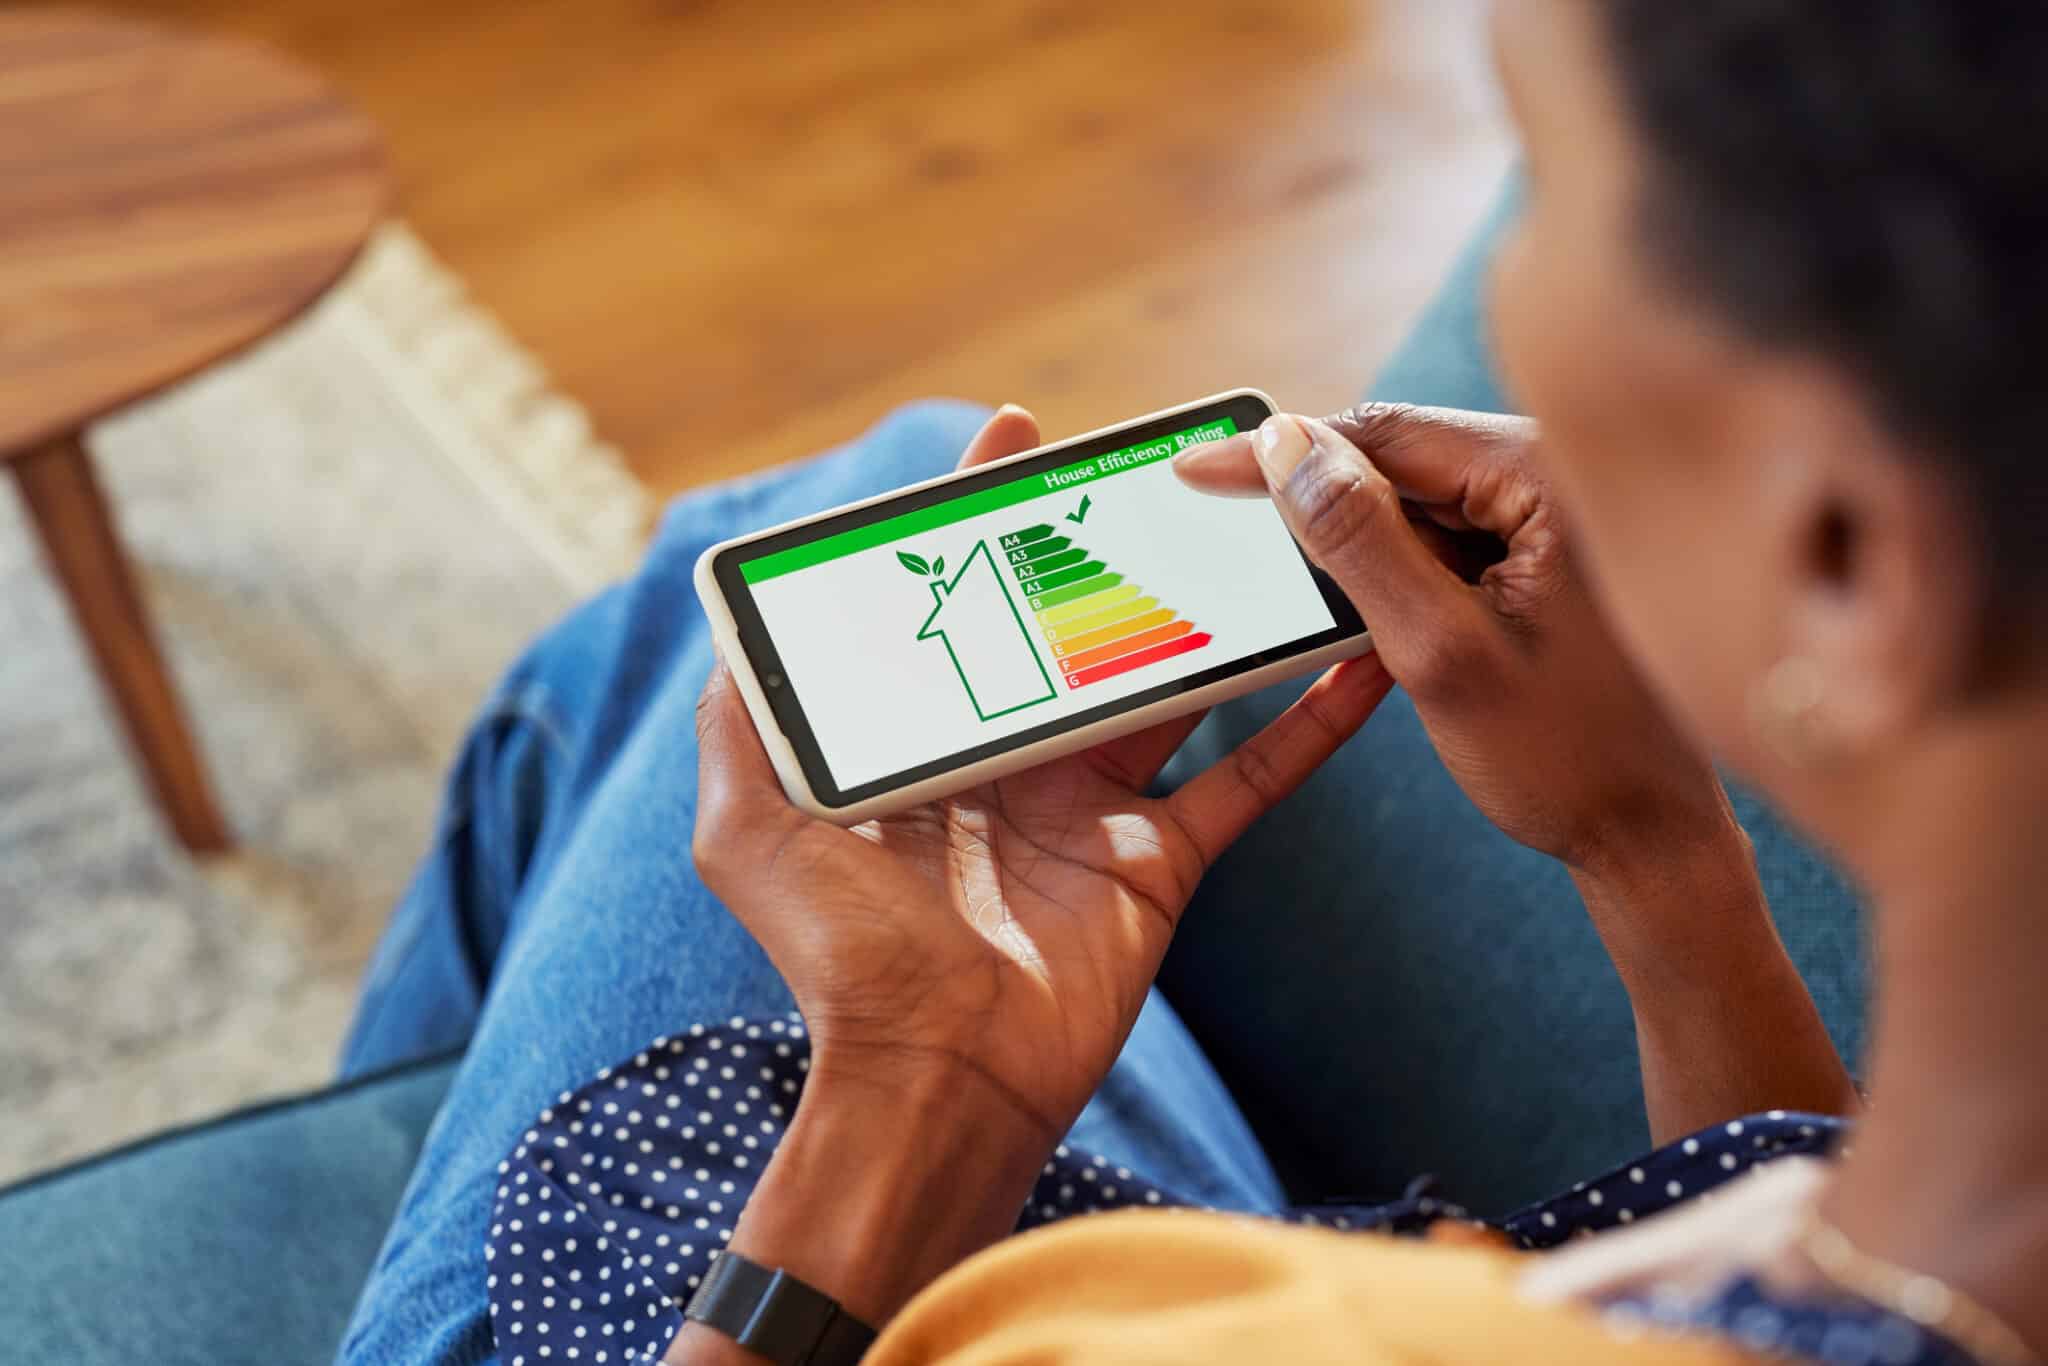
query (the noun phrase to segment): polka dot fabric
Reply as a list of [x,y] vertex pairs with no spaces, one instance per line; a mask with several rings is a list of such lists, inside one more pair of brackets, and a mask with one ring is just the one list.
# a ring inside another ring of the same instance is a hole
[[1839,1302],[1828,1305],[1788,1304],[1772,1296],[1752,1279],[1742,1278],[1721,1289],[1710,1303],[1689,1303],[1675,1295],[1653,1293],[1616,1301],[1606,1306],[1605,1320],[1619,1336],[1659,1331],[1725,1337],[1758,1354],[1844,1366],[1977,1366],[1974,1358],[1955,1345],[1928,1332],[1908,1318],[1867,1304]]
[[[656,1363],[682,1324],[682,1308],[731,1234],[738,1215],[794,1111],[809,1067],[809,1045],[800,1016],[738,1019],[657,1039],[633,1058],[558,1096],[500,1165],[486,1248],[490,1316],[501,1363],[514,1366]],[[1706,1131],[1506,1218],[1499,1226],[1523,1247],[1540,1248],[1649,1215],[1710,1190],[1757,1164],[1786,1153],[1824,1151],[1842,1129],[1833,1119],[1775,1112]],[[1020,1230],[1083,1214],[1132,1207],[1182,1207],[1194,1203],[1123,1165],[1063,1144],[1048,1160],[1018,1221]],[[1410,1233],[1466,1213],[1422,1176],[1393,1202],[1301,1205],[1281,1217],[1334,1229]],[[1897,1356],[1902,1335],[1881,1312],[1861,1330],[1841,1329],[1786,1311],[1785,1322],[1799,1324],[1796,1342],[1844,1347],[1868,1341],[1893,1355],[1817,1357],[1826,1361],[1886,1362],[1889,1366],[1952,1366],[1964,1357],[1929,1354],[1943,1345],[1913,1329],[1921,1354]],[[1728,1333],[1720,1301],[1687,1310],[1699,1328]],[[1648,1304],[1615,1304],[1624,1327],[1663,1311]]]
[[1773,1111],[1702,1131],[1512,1215],[1503,1221],[1503,1228],[1525,1249],[1552,1247],[1572,1237],[1634,1222],[1726,1184],[1761,1163],[1783,1155],[1826,1153],[1845,1127],[1835,1118]]
[[562,1093],[501,1165],[486,1253],[491,1320],[501,1362],[517,1366],[541,1362],[636,1363],[657,1361],[681,1323],[681,1308],[722,1245],[795,1106],[809,1062],[806,1034],[798,1017],[758,1022],[734,1019],[723,1030],[694,1026],[684,1036],[659,1038],[628,1063],[601,1070],[583,1089]]

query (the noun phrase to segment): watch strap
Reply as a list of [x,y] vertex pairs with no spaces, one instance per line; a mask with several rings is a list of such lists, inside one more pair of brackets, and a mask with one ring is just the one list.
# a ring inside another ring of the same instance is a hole
[[686,1320],[705,1324],[780,1366],[856,1366],[876,1338],[875,1330],[843,1310],[834,1299],[785,1271],[760,1265],[729,1249],[720,1251],[683,1312]]

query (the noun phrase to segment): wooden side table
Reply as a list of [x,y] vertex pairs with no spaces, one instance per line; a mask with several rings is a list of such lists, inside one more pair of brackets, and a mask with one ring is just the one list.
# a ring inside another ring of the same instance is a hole
[[295,317],[331,285],[365,242],[383,207],[386,175],[376,129],[313,74],[260,47],[73,8],[0,11],[0,448],[146,775],[178,839],[195,852],[220,851],[231,843],[80,435],[88,424],[245,346]]

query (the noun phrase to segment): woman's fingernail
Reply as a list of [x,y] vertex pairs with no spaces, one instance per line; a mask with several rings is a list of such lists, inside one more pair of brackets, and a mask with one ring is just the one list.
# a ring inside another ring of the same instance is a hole
[[1027,409],[1013,402],[1006,402],[1000,405],[993,416],[998,417],[1008,414],[1014,414],[1026,416],[1030,415]]
[[1202,493],[1217,496],[1265,498],[1269,495],[1263,476],[1254,458],[1251,433],[1241,433],[1187,447],[1171,459],[1175,474],[1186,484]]
[[1173,455],[1172,462],[1176,470],[1185,471],[1236,458],[1247,448],[1248,436],[1239,434],[1206,441],[1185,448]]
[[1311,447],[1310,437],[1299,421],[1292,416],[1281,414],[1269,418],[1260,425],[1253,439],[1254,452],[1271,488],[1276,492],[1282,488]]

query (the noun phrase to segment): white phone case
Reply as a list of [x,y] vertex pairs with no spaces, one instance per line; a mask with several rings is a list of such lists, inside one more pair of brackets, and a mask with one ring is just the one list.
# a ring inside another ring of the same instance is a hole
[[1272,400],[1258,389],[1242,388],[1223,392],[1049,444],[964,471],[959,471],[722,542],[707,549],[696,562],[694,580],[721,655],[733,674],[750,715],[789,799],[801,809],[828,821],[849,826],[935,800],[1215,704],[1368,652],[1373,647],[1367,633],[1240,674],[848,805],[828,806],[817,798],[740,641],[737,622],[711,568],[717,557],[731,549],[918,491],[1092,441],[1117,432],[1242,397],[1256,397],[1273,410]]

